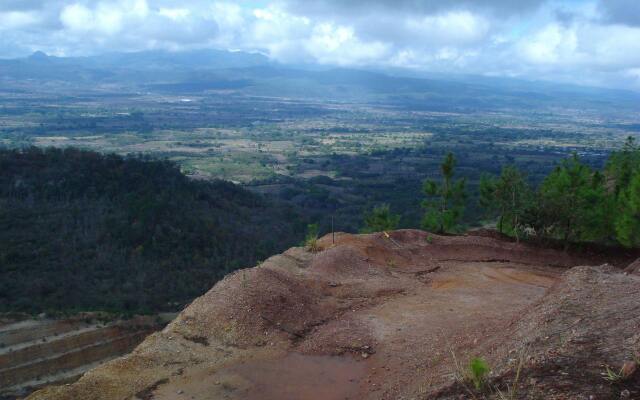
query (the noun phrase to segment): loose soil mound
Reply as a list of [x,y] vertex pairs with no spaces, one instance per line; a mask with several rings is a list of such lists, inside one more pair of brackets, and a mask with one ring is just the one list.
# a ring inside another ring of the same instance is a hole
[[[273,257],[258,266],[231,274],[184,310],[164,331],[150,336],[133,353],[91,371],[73,385],[48,388],[33,395],[30,399],[259,399],[263,400],[316,399],[480,398],[512,381],[514,354],[526,343],[528,357],[520,395],[541,393],[543,398],[575,398],[576,393],[604,396],[623,390],[636,391],[632,378],[610,385],[600,375],[603,362],[616,367],[639,350],[640,278],[609,269],[575,268],[564,274],[571,266],[588,265],[590,261],[558,252],[481,236],[447,237],[410,229],[386,234],[355,235],[337,234],[335,244],[329,235],[318,242],[323,250],[314,254],[297,247]],[[468,384],[456,383],[457,365],[465,365],[472,356],[484,356],[495,372],[485,393],[468,393]]]
[[[517,393],[511,398],[562,399],[640,399],[640,373],[636,373],[640,354],[640,277],[627,275],[610,266],[605,265],[598,267],[576,267],[563,274],[560,280],[542,299],[526,309],[523,315],[513,320],[503,335],[498,335],[483,346],[481,352],[488,355],[496,366],[494,376],[486,386],[501,389],[505,393],[517,383]],[[433,398],[446,399],[457,399],[470,393],[469,388],[459,383],[455,383]],[[517,365],[521,365],[519,377],[516,381]]]

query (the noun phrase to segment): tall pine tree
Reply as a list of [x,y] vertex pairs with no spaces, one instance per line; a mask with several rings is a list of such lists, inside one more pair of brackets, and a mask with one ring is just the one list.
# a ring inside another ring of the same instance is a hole
[[384,204],[373,208],[373,210],[365,215],[364,220],[364,226],[361,231],[363,233],[369,233],[393,230],[397,228],[400,219],[400,215],[394,214],[391,212],[388,204]]
[[503,167],[500,177],[496,178],[489,176],[482,176],[480,183],[480,205],[487,209],[498,213],[498,230],[502,233],[506,232],[514,234],[518,240],[521,228],[523,215],[530,203],[531,199],[531,191],[522,173],[514,166]]
[[611,155],[607,164],[606,173],[609,180],[613,182],[613,201],[615,205],[615,210],[613,214],[613,229],[616,239],[622,244],[629,247],[640,246],[640,148],[633,137],[629,137],[620,151],[615,152]]
[[465,188],[466,184],[465,179],[453,180],[456,161],[452,153],[448,153],[440,167],[441,167],[442,181],[438,183],[432,180],[425,180],[423,187],[423,191],[427,197],[423,204],[423,206],[426,210],[422,223],[424,229],[440,233],[457,231],[459,222],[464,212],[466,196]]
[[545,231],[556,237],[561,239],[567,244],[572,241],[590,241],[600,239],[605,235],[608,229],[606,223],[607,208],[606,193],[602,174],[593,172],[589,167],[581,163],[578,157],[575,155],[561,163],[544,181],[541,185],[539,199],[544,220]]

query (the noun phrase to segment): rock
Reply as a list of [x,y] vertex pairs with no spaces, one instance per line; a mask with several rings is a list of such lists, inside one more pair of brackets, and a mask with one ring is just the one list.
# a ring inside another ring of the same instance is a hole
[[629,399],[630,397],[630,391],[626,389],[621,392],[620,397],[622,399]]
[[637,370],[637,363],[634,361],[625,361],[621,369],[621,374],[624,379],[630,378]]
[[624,269],[625,273],[640,275],[640,258],[639,258]]

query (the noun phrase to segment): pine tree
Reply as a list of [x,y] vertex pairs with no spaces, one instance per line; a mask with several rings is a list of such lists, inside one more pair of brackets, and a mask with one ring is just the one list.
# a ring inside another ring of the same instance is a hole
[[606,170],[606,176],[613,184],[612,201],[615,205],[611,223],[613,233],[617,241],[626,246],[632,247],[640,245],[640,148],[636,143],[634,138],[629,136],[621,150],[613,153],[608,160]]
[[595,173],[587,166],[581,163],[578,157],[574,155],[559,166],[546,178],[541,186],[539,200],[543,209],[540,214],[544,220],[545,230],[555,236],[560,238],[567,244],[572,241],[601,239],[607,230],[606,224],[607,204],[603,176],[599,173]]
[[606,171],[609,178],[613,180],[614,184],[614,193],[616,197],[629,186],[632,177],[636,172],[640,171],[640,147],[637,145],[634,137],[629,136],[626,141],[621,150],[611,154],[607,163]]
[[531,199],[531,191],[522,173],[516,167],[508,166],[503,168],[499,178],[495,178],[488,176],[482,176],[480,183],[480,205],[487,209],[492,210],[497,212],[499,217],[498,222],[498,229],[502,233],[506,230],[514,234],[518,240],[521,227],[523,215],[529,204]]
[[614,225],[617,240],[622,244],[628,247],[640,246],[640,170],[630,178],[628,186],[621,191],[618,200],[618,213]]
[[466,197],[465,186],[466,184],[465,179],[453,180],[455,164],[456,164],[455,158],[452,153],[448,153],[441,165],[442,180],[439,184],[432,180],[426,180],[423,186],[423,190],[427,198],[423,203],[423,206],[426,210],[422,223],[424,229],[440,233],[453,231],[457,228],[464,211]]
[[397,228],[400,219],[400,215],[394,214],[391,212],[388,204],[384,204],[373,208],[373,210],[365,215],[364,220],[364,226],[361,233],[369,233],[393,230]]

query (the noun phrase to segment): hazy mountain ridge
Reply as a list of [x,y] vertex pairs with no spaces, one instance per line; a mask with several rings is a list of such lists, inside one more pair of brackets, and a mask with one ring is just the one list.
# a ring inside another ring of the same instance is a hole
[[132,53],[111,53],[87,57],[52,57],[38,51],[28,58],[0,60],[0,78],[7,80],[58,80],[83,85],[110,83],[170,93],[202,93],[212,90],[239,90],[243,93],[257,95],[302,97],[386,103],[400,107],[423,109],[468,109],[558,107],[608,107],[637,108],[640,96],[637,92],[503,78],[440,74],[419,74],[402,70],[382,71],[327,67],[323,68],[297,65],[288,65],[272,62],[266,56],[256,53],[235,52],[216,50],[201,50],[174,52],[156,50]]

